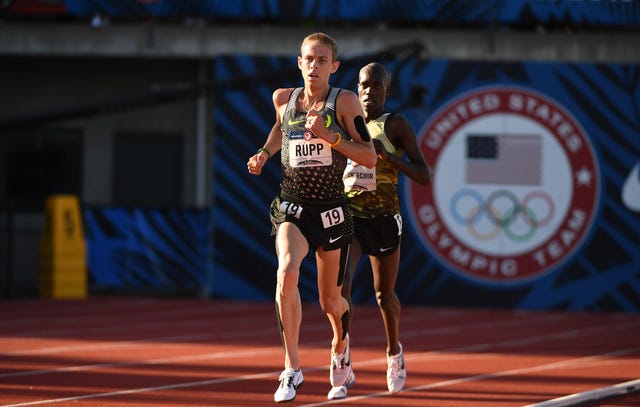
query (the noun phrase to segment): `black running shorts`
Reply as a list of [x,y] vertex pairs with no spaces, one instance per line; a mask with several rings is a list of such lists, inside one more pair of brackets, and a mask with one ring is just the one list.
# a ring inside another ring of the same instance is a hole
[[375,218],[362,218],[354,217],[355,238],[361,245],[363,253],[377,257],[384,257],[392,254],[400,246],[402,230],[402,218],[400,214],[395,215]]
[[321,246],[327,251],[348,247],[353,236],[353,225],[352,216],[349,210],[347,201],[329,202],[331,203],[301,202],[277,196],[272,202],[270,208],[270,216],[272,224],[272,236],[276,233],[278,226],[284,222],[295,223],[307,240],[310,246],[314,250]]

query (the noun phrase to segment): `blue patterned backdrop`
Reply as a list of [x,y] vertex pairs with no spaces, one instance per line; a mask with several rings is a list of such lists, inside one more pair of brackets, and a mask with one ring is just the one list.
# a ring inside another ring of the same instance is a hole
[[96,289],[121,291],[134,288],[139,293],[144,291],[155,292],[195,294],[202,292],[204,287],[210,284],[211,268],[208,253],[211,247],[210,210],[157,209],[113,207],[96,207],[85,209],[83,215],[86,234],[90,285]]
[[578,1],[574,0],[431,0],[304,0],[298,1],[282,0],[61,0],[14,0],[5,2],[8,14],[63,14],[73,16],[88,17],[98,14],[129,19],[199,17],[237,21],[253,20],[276,21],[318,20],[323,21],[354,21],[420,22],[457,25],[461,23],[481,25],[496,24],[510,25],[563,24],[594,27],[609,26],[631,26],[640,24],[640,4],[635,0]]
[[[345,61],[332,79],[333,85],[355,90],[358,67],[375,59],[386,64],[393,73],[392,91],[387,108],[403,113],[415,127],[418,138],[443,106],[472,91],[498,86],[526,90],[557,102],[579,123],[593,148],[599,187],[594,203],[594,220],[584,239],[562,262],[538,276],[506,284],[469,278],[453,269],[423,241],[408,201],[408,183],[401,177],[400,188],[405,226],[397,291],[403,303],[541,309],[640,311],[640,188],[640,175],[640,68],[636,65],[610,64],[585,64],[428,60],[410,47]],[[210,211],[182,211],[95,209],[85,211],[88,232],[90,273],[94,285],[127,286],[169,286],[187,288],[221,298],[271,301],[274,292],[276,260],[267,207],[279,188],[279,154],[268,164],[260,177],[248,175],[245,161],[262,145],[275,117],[270,95],[276,87],[300,86],[301,80],[294,58],[233,55],[215,59],[213,79],[229,85],[220,87],[212,115],[215,125],[213,171],[214,204]],[[374,302],[368,263],[362,262],[356,277],[354,295],[356,302]],[[314,300],[317,296],[314,258],[310,256],[304,260],[300,288],[304,300]],[[437,171],[438,165],[428,153],[426,158]]]

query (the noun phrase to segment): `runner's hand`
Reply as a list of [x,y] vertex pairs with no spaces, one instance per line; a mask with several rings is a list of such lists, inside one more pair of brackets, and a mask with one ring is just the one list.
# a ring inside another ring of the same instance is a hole
[[248,172],[253,175],[260,175],[261,171],[267,160],[266,154],[262,154],[262,152],[259,152],[254,155],[250,157],[247,163]]
[[326,130],[325,122],[322,112],[312,109],[307,113],[305,128],[312,133],[317,137],[322,139],[328,142],[332,142],[332,140],[328,140],[326,136],[330,134],[332,135],[334,134]]

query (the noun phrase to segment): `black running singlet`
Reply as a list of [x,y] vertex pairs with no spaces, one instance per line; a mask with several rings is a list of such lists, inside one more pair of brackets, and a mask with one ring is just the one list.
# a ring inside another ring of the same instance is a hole
[[[280,186],[283,195],[307,201],[320,201],[327,202],[345,200],[345,195],[342,178],[347,161],[346,157],[332,148],[329,143],[317,137],[305,129],[306,112],[300,112],[296,110],[296,102],[303,88],[295,88],[290,97],[282,121],[282,143],[281,156],[282,178]],[[346,140],[351,139],[338,123],[336,115],[336,99],[341,89],[331,87],[323,106],[320,110],[323,115],[326,127],[339,134]]]

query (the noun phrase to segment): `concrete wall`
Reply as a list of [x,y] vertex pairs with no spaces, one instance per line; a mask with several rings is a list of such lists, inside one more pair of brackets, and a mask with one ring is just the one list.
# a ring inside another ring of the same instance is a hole
[[219,26],[202,24],[167,24],[159,25],[150,23],[116,24],[95,28],[87,24],[18,24],[6,23],[0,26],[0,55],[100,56],[107,57],[164,58],[209,58],[221,54],[237,53],[261,55],[291,55],[297,53],[302,37],[313,31],[325,31],[337,39],[342,56],[349,56],[371,52],[394,45],[416,40],[423,43],[430,57],[460,59],[579,61],[592,62],[636,62],[640,59],[639,34],[633,31],[561,31],[547,32],[542,29],[535,31],[513,31],[505,29],[485,30],[442,30],[413,27],[405,29],[389,29],[382,25],[370,28],[331,28],[327,27],[289,28],[259,24],[249,25]]

